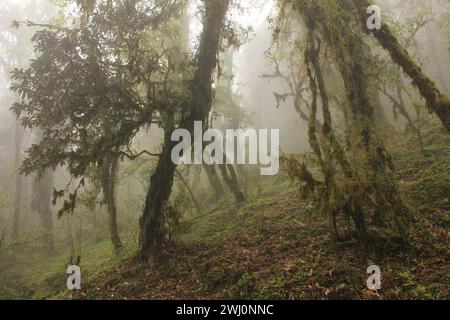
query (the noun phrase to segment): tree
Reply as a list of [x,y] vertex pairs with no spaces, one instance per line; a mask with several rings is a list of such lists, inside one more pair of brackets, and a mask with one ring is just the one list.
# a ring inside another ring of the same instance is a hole
[[[370,229],[383,227],[393,233],[395,237],[406,238],[410,211],[401,198],[393,173],[391,158],[375,129],[374,122],[374,93],[369,82],[374,80],[364,66],[362,61],[370,60],[370,53],[366,49],[361,38],[361,31],[355,31],[352,21],[353,13],[352,4],[347,1],[332,3],[325,1],[310,2],[306,0],[296,2],[282,1],[282,8],[286,10],[286,6],[291,6],[301,19],[306,27],[304,44],[296,46],[304,49],[304,59],[311,97],[311,103],[309,119],[309,137],[312,150],[321,170],[323,180],[317,180],[304,164],[291,159],[286,161],[291,176],[305,184],[305,190],[318,193],[323,213],[330,215],[335,237],[339,238],[336,221],[339,212],[353,220],[360,239],[365,243],[368,239],[368,218]],[[344,145],[334,129],[330,109],[330,101],[322,61],[329,58],[324,52],[324,46],[333,52],[332,60],[335,64],[343,83],[349,110],[350,120],[346,125]],[[321,126],[317,127],[317,114],[321,106],[323,122]],[[318,139],[318,130],[321,130],[322,139]],[[280,14],[283,21],[285,11]]]
[[[41,174],[36,175],[33,185],[33,191],[31,208],[38,214],[41,224],[43,235],[43,240],[44,250],[49,253],[54,252],[53,225],[53,214],[50,205],[51,205],[53,190],[53,182],[54,172],[50,168]],[[42,138],[42,131],[38,129],[39,130],[35,130],[36,135],[39,140]]]
[[[195,71],[187,89],[190,95],[187,100],[188,108],[184,112],[179,127],[185,129],[193,135],[195,121],[205,122],[208,118],[211,107],[212,91],[212,76],[214,71],[226,14],[229,6],[229,0],[211,0],[205,2],[205,10],[203,18],[203,28],[198,51]],[[173,114],[166,117],[166,123],[163,149],[156,169],[150,180],[150,187],[146,197],[144,211],[140,221],[141,231],[141,255],[144,260],[150,257],[159,258],[164,240],[164,208],[170,196],[175,169],[175,165],[171,159],[171,151],[176,143],[171,141],[171,132],[174,127]]]
[[[235,101],[235,97],[232,91],[232,86],[233,72],[232,68],[233,64],[233,60],[232,47],[224,55],[224,57],[221,68],[222,76],[216,84],[215,89],[215,99],[213,107],[213,115],[220,115],[223,119],[223,129],[225,130],[229,128],[236,129],[245,124],[245,115],[243,110],[239,107]],[[218,166],[225,184],[233,195],[237,203],[241,203],[245,201],[245,194],[241,191],[240,180],[245,179],[245,173],[240,165],[235,166],[228,164],[224,164]],[[235,146],[235,155],[237,151],[237,146]],[[214,120],[215,116],[211,119]]]
[[[23,181],[22,176],[18,170],[15,174],[15,195],[13,216],[12,235],[12,241],[17,242],[19,238],[19,233],[21,210],[22,188],[22,183]],[[14,144],[15,148],[14,153],[14,162],[18,168],[19,164],[20,166],[20,161],[22,140],[24,132],[23,128],[17,123],[15,127],[14,136]]]
[[[130,153],[133,138],[140,129],[156,122],[165,131],[163,147],[155,170],[151,178],[141,221],[141,244],[143,258],[158,251],[164,239],[164,208],[170,196],[175,170],[170,154],[174,143],[169,140],[175,125],[192,132],[196,120],[205,121],[208,116],[212,100],[211,80],[215,66],[229,1],[225,0],[209,1],[205,3],[203,30],[197,55],[194,64],[185,63],[190,53],[181,51],[178,15],[183,1],[173,1],[149,2],[119,1],[112,6],[110,2],[98,1],[84,7],[90,19],[84,18],[80,29],[73,30],[47,25],[35,34],[34,39],[39,56],[26,70],[14,70],[12,89],[22,97],[22,101],[14,105],[13,109],[26,127],[40,127],[44,130],[43,140],[29,149],[21,171],[28,173],[64,165],[72,177],[79,181],[79,185],[65,202],[62,212],[74,210],[77,192],[85,183],[84,176],[90,166],[102,167],[108,156],[118,156],[133,159],[149,151],[136,154]],[[118,26],[111,31],[110,26],[112,22]]]
[[372,33],[382,47],[388,51],[393,61],[400,66],[405,73],[410,77],[422,96],[426,101],[429,108],[438,116],[445,127],[450,131],[450,99],[438,89],[436,85],[429,77],[425,75],[421,68],[411,57],[408,52],[399,42],[392,32],[387,24],[383,23],[380,30],[375,29],[371,31],[365,28],[367,16],[366,12],[371,3],[369,0],[353,0],[354,5],[359,11],[364,29],[368,33]]
[[[33,18],[46,19],[53,14],[53,6],[43,1],[34,1],[32,7],[20,2],[15,3],[9,2],[0,3],[0,9],[3,13],[4,17],[0,23],[0,55],[2,58],[0,69],[6,76],[15,68],[24,66],[33,55],[32,49],[29,42],[32,35],[31,30],[13,30],[18,27],[18,22],[12,19],[19,17],[26,19],[35,19]],[[15,174],[15,185],[14,204],[12,222],[12,243],[18,242],[20,233],[21,210],[23,199],[23,178],[18,169],[20,165],[22,154],[23,137],[25,132],[17,121],[14,127],[14,140],[13,163]],[[7,99],[9,106],[20,99],[18,96],[10,93],[10,95]],[[4,81],[7,87],[11,82],[8,76]]]
[[[166,67],[176,52],[174,32],[174,19],[177,15],[180,1],[142,2],[137,6],[138,1],[119,1],[113,4],[108,1],[89,2],[80,29],[71,29],[55,25],[41,25],[28,21],[27,26],[41,28],[34,34],[35,50],[39,56],[25,69],[16,69],[12,76],[13,81],[12,90],[21,97],[21,101],[15,104],[12,109],[20,119],[23,126],[29,128],[41,128],[43,132],[42,140],[30,147],[21,168],[22,173],[42,172],[62,166],[70,173],[76,191],[70,192],[69,188],[54,193],[59,197],[69,194],[59,214],[74,210],[78,191],[86,182],[85,176],[91,167],[98,168],[97,176],[101,178],[110,219],[111,237],[116,248],[120,247],[116,218],[116,207],[113,201],[118,160],[125,157],[135,159],[138,155],[130,153],[132,140],[138,131],[153,124],[157,113],[163,114],[171,103],[167,98],[176,99],[182,92],[176,91],[180,83],[180,73],[174,73]],[[174,84],[169,93],[167,86],[170,81]]]
[[106,203],[107,211],[109,219],[109,224],[110,236],[115,252],[118,253],[122,246],[119,234],[119,230],[117,220],[116,192],[118,176],[119,162],[119,156],[107,156],[99,169],[100,173],[100,183],[102,187],[104,198],[104,202]]

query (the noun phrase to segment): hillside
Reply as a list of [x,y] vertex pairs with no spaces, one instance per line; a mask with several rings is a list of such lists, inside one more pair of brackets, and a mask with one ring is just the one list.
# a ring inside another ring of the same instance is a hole
[[[329,236],[329,225],[326,217],[315,214],[312,206],[301,199],[289,181],[273,181],[266,186],[266,195],[252,201],[240,208],[231,207],[227,204],[206,210],[184,222],[182,233],[176,244],[167,246],[164,251],[167,261],[159,267],[145,265],[130,257],[106,272],[99,273],[88,282],[81,293],[74,297],[85,299],[320,299],[444,299],[450,297],[449,250],[450,150],[448,138],[430,130],[427,140],[426,157],[411,151],[408,147],[399,149],[395,155],[402,192],[415,211],[416,216],[411,228],[410,244],[405,246],[389,242],[380,242],[370,251],[350,239],[334,245]],[[380,265],[382,272],[382,289],[376,294],[366,289],[366,268],[373,264]]]
[[[350,238],[338,243],[330,241],[329,219],[316,213],[312,204],[302,200],[293,184],[284,176],[265,181],[263,194],[240,207],[235,206],[228,200],[187,217],[181,223],[177,238],[164,248],[165,262],[158,266],[144,264],[136,258],[137,243],[134,237],[125,239],[125,248],[119,257],[112,256],[112,247],[107,239],[97,243],[88,242],[83,245],[82,267],[82,291],[73,293],[65,289],[67,254],[61,254],[44,261],[37,255],[31,255],[24,261],[10,261],[18,267],[4,270],[0,273],[0,292],[3,297],[12,298],[59,299],[63,298],[86,299],[442,299],[450,298],[449,249],[449,202],[450,145],[448,137],[431,128],[427,134],[425,156],[414,150],[414,142],[396,141],[407,147],[399,148],[392,144],[402,194],[415,211],[415,219],[412,224],[409,246],[381,240],[372,248],[363,247]],[[366,289],[366,268],[373,264],[380,265],[382,273],[382,288],[377,294]]]

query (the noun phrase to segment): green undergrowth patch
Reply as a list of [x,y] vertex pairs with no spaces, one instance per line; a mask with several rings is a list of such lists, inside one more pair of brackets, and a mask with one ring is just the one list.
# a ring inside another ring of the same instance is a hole
[[[405,142],[398,139],[389,145],[397,171],[400,189],[407,202],[415,211],[410,230],[409,243],[401,245],[385,239],[369,248],[350,236],[338,243],[331,239],[330,219],[304,200],[286,177],[261,179],[263,193],[250,195],[244,204],[238,205],[229,197],[198,212],[186,215],[181,223],[178,236],[163,249],[163,261],[158,265],[140,261],[136,256],[138,244],[133,238],[124,245],[128,250],[114,258],[108,241],[86,244],[82,251],[83,285],[81,292],[70,293],[60,287],[65,277],[65,257],[59,257],[28,269],[24,282],[33,283],[45,289],[29,291],[26,296],[32,298],[117,299],[445,299],[450,296],[448,260],[448,225],[449,209],[447,203],[449,188],[450,141],[440,133],[430,130],[430,139],[425,139],[425,155],[414,145],[405,148]],[[367,289],[367,267],[374,264],[380,266],[382,274],[382,289],[375,293]]]
[[[0,274],[0,296],[4,299],[47,299],[70,298],[71,294],[67,289],[66,283],[68,275],[66,272],[69,261],[70,252],[47,255],[37,253],[32,255],[18,254],[14,254],[14,262],[17,268],[9,268]],[[136,246],[131,243],[126,244],[133,249],[123,250],[119,256],[114,255],[112,246],[109,240],[104,240],[99,242],[86,243],[82,246],[81,253],[81,261],[80,265],[82,272],[82,283],[87,282],[93,277],[95,278],[98,273],[107,272],[114,265],[121,263],[125,257],[135,253]]]

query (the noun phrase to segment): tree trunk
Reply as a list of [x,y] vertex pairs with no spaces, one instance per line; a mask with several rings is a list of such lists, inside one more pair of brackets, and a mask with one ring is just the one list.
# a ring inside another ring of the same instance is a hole
[[18,168],[20,165],[20,156],[22,140],[24,131],[18,122],[16,124],[14,136],[14,165],[16,166],[15,183],[15,191],[14,208],[13,215],[12,238],[12,242],[15,243],[19,240],[20,214],[21,214],[22,187],[22,175],[18,172]]
[[450,99],[439,90],[431,79],[425,75],[421,68],[411,57],[406,49],[402,47],[389,28],[386,24],[383,24],[381,29],[371,31],[366,28],[367,12],[366,14],[367,8],[372,4],[367,0],[353,0],[356,7],[360,12],[363,24],[363,29],[372,33],[384,49],[388,51],[393,61],[401,67],[406,74],[410,77],[422,96],[427,102],[428,107],[435,112],[446,128],[450,133]]
[[[366,239],[365,215],[370,215],[383,222],[387,226],[393,227],[402,237],[406,236],[406,228],[410,212],[402,200],[392,170],[391,158],[386,149],[383,142],[378,136],[374,127],[374,105],[369,93],[376,94],[375,90],[370,91],[370,83],[371,75],[367,73],[363,61],[369,61],[369,52],[365,50],[361,36],[356,32],[348,32],[346,28],[352,16],[351,0],[338,2],[338,10],[332,9],[327,1],[319,1],[315,2],[303,1],[295,2],[294,6],[303,18],[308,29],[309,41],[316,44],[319,31],[329,47],[333,49],[335,55],[334,59],[343,81],[352,117],[347,135],[349,143],[349,155],[363,165],[367,176],[368,185],[364,187],[371,198],[375,199],[372,204],[371,199],[358,196],[358,189],[349,190],[345,208],[339,208],[355,219],[355,224],[362,239]],[[307,68],[312,85],[317,82],[323,106],[326,106],[327,98],[323,83],[320,78],[320,65],[317,59],[314,65],[316,77],[312,77],[311,70]],[[340,161],[339,157],[343,148],[337,148],[336,153],[346,179],[354,179],[360,174],[349,166],[347,161]],[[324,135],[330,132],[330,113],[324,114]],[[317,105],[317,84],[311,86],[313,101]],[[320,54],[317,44],[312,49],[313,57]],[[315,152],[321,161],[320,149],[317,144]],[[329,18],[321,20],[314,19],[318,16]],[[330,140],[331,145],[339,145]],[[307,59],[307,63],[315,60]],[[314,129],[314,121],[310,122]],[[309,58],[307,53],[304,58]]]
[[203,167],[205,171],[210,185],[211,185],[213,192],[214,196],[214,200],[217,201],[224,195],[224,190],[216,171],[216,166],[212,165],[208,165],[204,164]]
[[[205,2],[205,12],[203,20],[203,30],[201,35],[197,63],[197,68],[190,88],[192,97],[188,116],[182,120],[180,127],[186,129],[192,134],[194,130],[194,121],[206,121],[210,112],[212,96],[212,75],[217,63],[216,58],[219,51],[219,45],[225,17],[230,0],[210,0]],[[173,125],[165,127],[165,143],[156,169],[150,180],[150,186],[146,197],[144,209],[140,222],[141,233],[140,237],[141,247],[141,259],[147,259],[152,256],[157,259],[160,255],[164,238],[164,215],[163,208],[169,199],[171,192],[175,170],[171,157],[171,150],[176,144],[170,141]]]
[[101,179],[104,196],[104,199],[106,204],[109,222],[109,228],[111,241],[113,245],[116,254],[119,252],[122,246],[119,234],[118,227],[117,219],[116,194],[116,190],[118,170],[119,158],[115,156],[108,159],[106,159],[101,168]]
[[53,225],[53,217],[51,207],[53,184],[53,177],[54,175],[52,170],[47,170],[41,177],[37,177],[35,182],[33,186],[33,192],[32,209],[38,213],[41,222],[41,226],[43,231],[43,243],[44,251],[49,253],[54,252]]
[[164,211],[164,207],[169,199],[173,185],[174,175],[176,167],[171,158],[171,151],[174,145],[170,140],[171,132],[166,130],[164,146],[154,174],[150,177],[150,186],[146,196],[143,214],[140,220],[140,234],[141,258],[146,259],[152,257],[158,260],[161,254],[162,245],[165,239],[164,226],[165,222]]
[[[53,216],[51,208],[52,195],[53,191],[54,173],[52,169],[48,169],[41,175],[36,177],[36,179],[33,185],[32,200],[32,210],[37,212],[40,218],[42,230],[43,230],[43,242],[44,250],[49,253],[54,252],[53,225]],[[39,141],[42,140],[43,134],[42,129],[36,130],[36,135]]]
[[240,188],[236,172],[233,166],[229,164],[227,165],[223,164],[225,165],[219,165],[220,170],[225,183],[234,196],[237,203],[241,203],[245,201],[245,197]]
[[178,170],[175,170],[175,172],[177,176],[180,181],[185,187],[186,188],[197,211],[200,211],[200,207],[190,186],[188,182]]

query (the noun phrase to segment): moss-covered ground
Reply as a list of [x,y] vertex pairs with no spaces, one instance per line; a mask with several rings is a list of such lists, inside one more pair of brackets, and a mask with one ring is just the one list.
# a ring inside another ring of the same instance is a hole
[[[132,239],[126,243],[127,249],[118,257],[112,256],[112,248],[107,240],[96,244],[88,243],[83,247],[82,271],[83,289],[75,293],[65,290],[66,255],[60,255],[34,264],[32,256],[28,262],[20,261],[22,275],[17,278],[17,270],[7,268],[1,272],[0,295],[5,298],[54,299],[214,299],[450,299],[449,237],[450,189],[450,137],[432,127],[425,133],[425,154],[421,154],[413,139],[395,140],[389,146],[395,160],[400,187],[404,198],[415,211],[408,245],[401,245],[388,241],[379,244],[370,252],[351,238],[337,244],[330,239],[329,219],[316,213],[312,205],[302,200],[296,189],[287,178],[273,178],[263,181],[264,195],[250,197],[244,205],[238,207],[229,199],[184,217],[176,240],[164,248],[165,263],[157,266],[143,263],[136,258],[137,244]],[[382,289],[375,292],[366,289],[367,267],[373,264],[380,266],[382,273]]]

